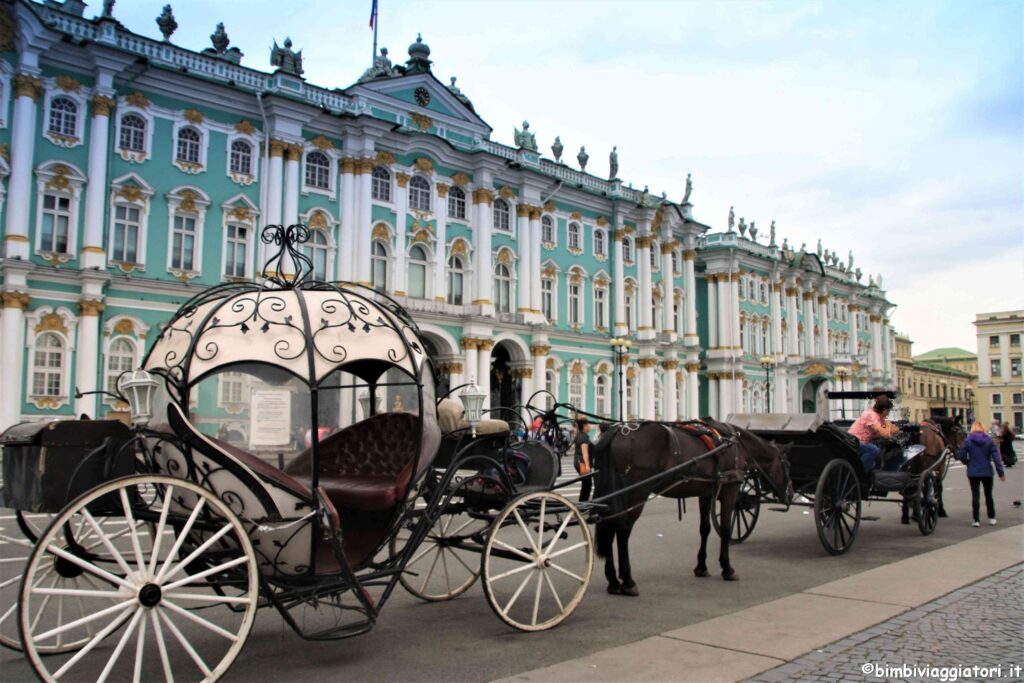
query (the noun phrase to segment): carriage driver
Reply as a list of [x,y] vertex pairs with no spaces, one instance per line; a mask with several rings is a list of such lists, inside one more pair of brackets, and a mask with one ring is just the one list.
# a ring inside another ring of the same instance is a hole
[[881,448],[875,441],[890,438],[898,432],[898,427],[886,419],[893,405],[891,399],[884,395],[880,395],[876,398],[873,406],[861,414],[849,429],[849,433],[857,438],[859,442],[858,452],[866,470],[870,471],[881,467]]

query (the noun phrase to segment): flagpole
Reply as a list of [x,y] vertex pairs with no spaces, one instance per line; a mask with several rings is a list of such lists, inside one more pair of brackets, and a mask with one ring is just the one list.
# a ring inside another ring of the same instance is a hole
[[379,18],[378,5],[378,0],[373,0],[371,16],[371,22],[373,29],[373,46],[371,58],[371,65],[374,65],[377,55],[378,31]]

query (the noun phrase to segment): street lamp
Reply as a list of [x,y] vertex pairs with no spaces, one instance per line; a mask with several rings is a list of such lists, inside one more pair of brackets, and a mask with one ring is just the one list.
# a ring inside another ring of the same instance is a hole
[[767,355],[761,357],[759,361],[761,365],[765,370],[766,374],[766,397],[767,413],[771,413],[771,380],[770,373],[776,364],[776,360],[772,357]]
[[[841,393],[845,393],[845,381],[850,375],[850,371],[844,367],[840,367],[834,373],[840,378],[840,389]],[[846,420],[845,411],[845,397],[840,399],[841,413],[841,419]]]
[[973,423],[974,419],[973,404],[974,395],[974,391],[970,388],[968,388],[965,393],[969,406],[967,416],[967,424],[969,430],[969,425]]
[[618,379],[618,404],[619,422],[623,422],[624,384],[624,362],[629,353],[632,344],[631,340],[624,338],[614,338],[609,341],[613,351]]

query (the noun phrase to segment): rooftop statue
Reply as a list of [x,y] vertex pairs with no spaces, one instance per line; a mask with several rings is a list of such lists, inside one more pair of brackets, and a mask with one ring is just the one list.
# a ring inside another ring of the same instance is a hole
[[617,178],[619,165],[618,163],[617,146],[614,146],[609,156],[609,163],[610,167],[609,180],[613,180]]
[[555,140],[552,146],[551,145],[551,150],[557,163],[561,163],[561,156],[563,152],[564,147],[560,140],[560,136],[556,136]]
[[769,246],[776,246],[776,225],[773,219],[770,226],[770,231]]
[[847,270],[853,271],[854,258],[853,255],[852,250],[850,250],[848,256],[847,266]]
[[731,233],[734,231],[735,223],[735,218],[734,207],[731,206],[729,211],[728,220],[728,232]]
[[817,242],[817,248],[816,252],[819,259],[822,257],[823,252],[821,239],[819,238]]
[[758,231],[756,228],[754,221],[751,221],[749,231],[751,240],[756,242]]
[[156,22],[165,42],[169,42],[171,35],[177,30],[178,25],[174,17],[171,5],[168,4],[163,7],[161,14],[156,18]]
[[466,97],[456,85],[456,77],[452,76],[450,82],[450,86],[448,86],[448,90],[462,103],[475,113],[475,109],[472,103],[467,96]]
[[275,39],[272,50],[271,57],[271,65],[277,67],[278,70],[296,76],[302,76],[303,72],[302,61],[302,51],[295,52],[291,49],[292,45],[290,38],[286,37],[283,47],[278,46]]
[[803,243],[802,243],[799,251],[802,253],[805,253],[806,251],[806,242],[805,242]]
[[693,187],[692,182],[692,178],[690,173],[688,173],[687,176],[684,194],[682,201],[682,204],[686,204],[690,202],[689,201],[692,191]]
[[104,0],[103,4],[102,17],[105,18],[113,18],[113,8],[115,4],[115,0]]
[[514,141],[517,148],[537,152],[538,148],[535,138],[535,134],[529,131],[529,122],[524,120],[523,123],[523,130],[521,131],[517,128],[514,129]]
[[744,217],[740,217],[738,228],[741,237],[745,237],[746,233],[747,226]]
[[213,47],[204,49],[203,54],[220,58],[238,64],[244,54],[236,47],[229,49],[230,40],[225,30],[223,22],[217,24],[215,31],[210,37]]
[[789,251],[790,249],[789,245],[788,244],[788,238],[784,238],[784,240],[782,246],[782,250],[785,251]]
[[580,165],[581,170],[585,172],[586,164],[589,159],[589,155],[585,152],[585,146],[581,146],[580,152],[578,153],[577,158]]
[[382,47],[379,55],[374,57],[373,65],[364,72],[357,81],[360,83],[380,78],[389,78],[402,75],[400,68],[393,67],[391,61],[388,57],[388,48]]
[[857,267],[854,272],[855,276],[858,281],[859,282],[862,276],[862,271],[860,267]]

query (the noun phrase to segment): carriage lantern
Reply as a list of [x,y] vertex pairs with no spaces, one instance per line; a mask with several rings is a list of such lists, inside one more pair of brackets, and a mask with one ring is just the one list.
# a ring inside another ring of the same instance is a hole
[[470,426],[473,438],[476,438],[476,430],[482,418],[482,409],[484,400],[486,397],[485,393],[475,384],[475,380],[471,379],[469,384],[459,395],[460,399],[463,404],[465,413],[465,418]]
[[132,423],[136,425],[146,425],[153,416],[152,399],[159,383],[153,375],[142,369],[138,369],[124,376],[119,385],[119,391],[127,398],[130,408],[130,418]]

